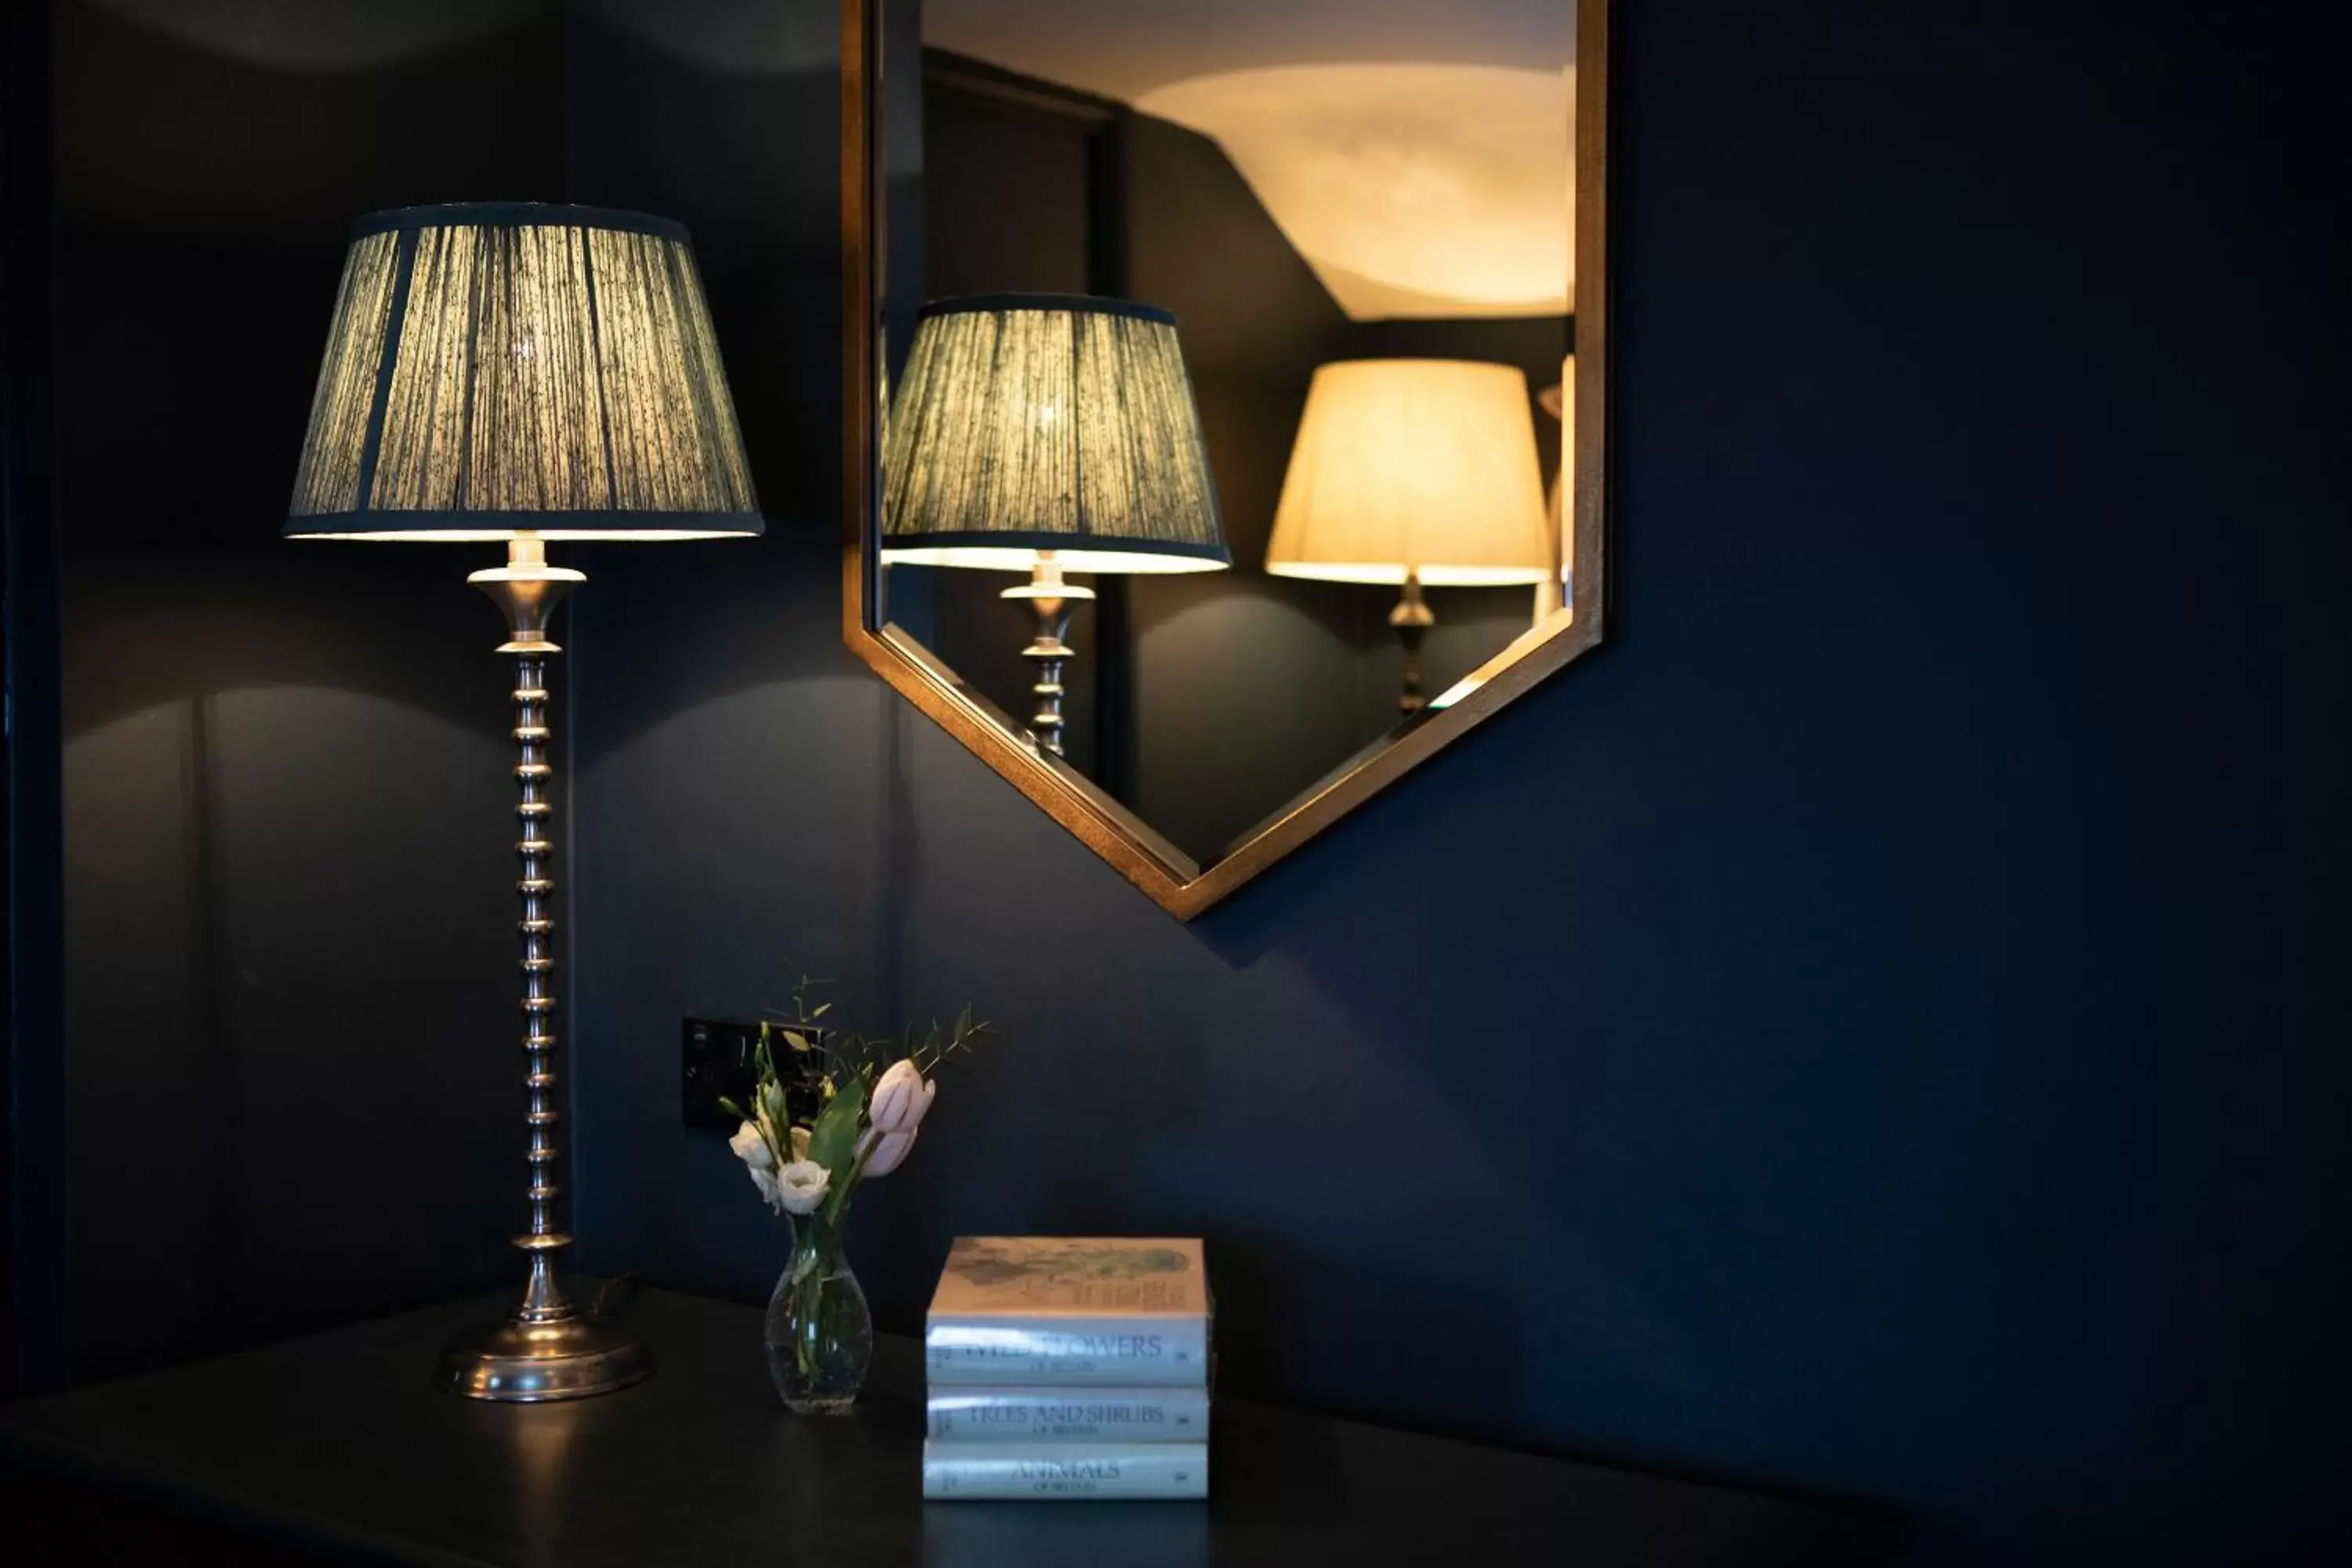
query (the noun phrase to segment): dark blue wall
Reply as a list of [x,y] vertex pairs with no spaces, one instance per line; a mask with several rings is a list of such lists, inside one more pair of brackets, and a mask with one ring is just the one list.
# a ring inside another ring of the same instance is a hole
[[575,624],[581,1215],[591,1262],[749,1296],[765,1292],[782,1242],[721,1145],[677,1126],[677,1016],[777,1003],[797,972],[838,975],[853,1017],[944,1012],[973,997],[1006,1037],[948,1084],[920,1159],[862,1200],[858,1253],[886,1327],[911,1328],[950,1235],[986,1229],[1196,1231],[1211,1238],[1231,1387],[1483,1436],[1878,1499],[1919,1521],[1918,1563],[2280,1561],[2319,1555],[2331,1531],[2347,1264],[2343,1207],[2346,709],[2342,491],[2320,468],[2341,446],[2340,180],[2296,62],[2341,57],[2289,18],[2196,7],[1625,1],[1621,23],[1612,637],[1608,645],[1193,927],[1176,925],[867,675],[838,644],[832,10],[702,3],[591,28],[574,56],[576,195],[674,211],[696,228],[772,523],[762,544],[598,557]]
[[[66,909],[18,907],[18,937],[67,934],[67,1028],[13,1040],[17,1082],[47,1085],[13,1152],[42,1152],[38,1268],[42,1376],[173,1356],[506,1278],[509,918],[488,894],[509,830],[494,808],[503,691],[457,555],[271,544],[346,218],[389,200],[558,194],[670,211],[695,227],[772,530],[759,544],[595,552],[571,635],[578,1210],[589,1263],[753,1297],[772,1280],[782,1237],[720,1145],[677,1126],[677,1018],[780,1002],[796,973],[835,975],[850,1016],[877,1021],[979,1002],[1006,1037],[950,1080],[919,1160],[862,1201],[856,1246],[887,1327],[912,1327],[950,1234],[987,1229],[1195,1230],[1212,1239],[1231,1387],[1467,1435],[1877,1500],[1918,1521],[1916,1563],[2295,1562],[2341,1556],[2347,1111],[2345,564],[2339,38],[2284,8],[1622,0],[1612,641],[1199,924],[1175,925],[881,687],[839,646],[835,14],[825,0],[579,0],[571,5],[224,8],[236,49],[188,37],[177,5],[92,0],[58,9],[58,452],[65,566],[64,690]],[[205,353],[135,376],[150,333]],[[379,44],[448,24],[447,47],[383,58]],[[207,363],[236,372],[235,395],[180,395]]]
[[559,195],[564,174],[563,20],[552,0],[460,0],[289,8],[262,0],[54,0],[47,49],[57,290],[33,305],[54,357],[55,447],[18,454],[54,466],[61,626],[38,628],[57,663],[44,767],[61,793],[20,828],[63,868],[63,901],[19,881],[13,913],[64,1016],[20,1018],[13,1116],[28,1131],[11,1194],[27,1223],[22,1371],[28,1386],[104,1376],[519,1280],[508,1237],[522,1215],[511,870],[509,685],[496,613],[462,581],[496,551],[289,543],[278,537],[352,217],[369,208],[466,197]]

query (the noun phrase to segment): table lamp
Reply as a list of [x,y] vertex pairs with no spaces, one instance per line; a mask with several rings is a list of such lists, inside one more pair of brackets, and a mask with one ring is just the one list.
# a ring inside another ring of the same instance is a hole
[[1031,605],[1037,632],[1024,654],[1034,668],[1033,731],[1043,750],[1063,755],[1062,673],[1072,651],[1064,641],[1075,602],[1094,598],[1092,590],[1065,581],[1064,573],[1170,573],[1219,570],[1231,564],[1173,314],[1142,304],[1084,296],[1004,294],[936,300],[921,310],[888,428],[880,558],[883,562],[1028,573],[1001,596]]
[[1534,584],[1556,570],[1525,373],[1510,365],[1461,361],[1388,359],[1337,362],[1319,366],[1313,376],[1270,537],[1265,569],[1274,575],[1402,586],[1402,597],[1389,616],[1405,654],[1400,709],[1408,718],[1426,706],[1420,663],[1423,641],[1435,620],[1423,597],[1423,586]]
[[763,529],[689,242],[681,226],[642,215],[557,205],[471,204],[374,213],[354,224],[284,533],[292,538],[506,543],[507,564],[469,576],[507,615],[515,680],[521,955],[529,1226],[514,1242],[530,1259],[524,1297],[503,1322],[461,1335],[446,1348],[437,1374],[444,1388],[479,1399],[527,1402],[580,1397],[624,1387],[651,1373],[651,1355],[634,1335],[566,1299],[552,1258],[572,1239],[553,1224],[555,1135],[550,813],[549,618],[581,573],[547,564],[546,541],[660,541],[758,535]]

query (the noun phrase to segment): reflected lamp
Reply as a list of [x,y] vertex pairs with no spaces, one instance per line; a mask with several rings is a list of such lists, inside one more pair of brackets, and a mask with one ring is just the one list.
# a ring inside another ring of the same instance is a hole
[[1172,314],[1143,304],[1085,296],[1003,294],[937,300],[922,309],[888,425],[879,557],[885,563],[1026,573],[1029,580],[1002,594],[1034,611],[1036,636],[1024,652],[1034,670],[1033,731],[1042,750],[1063,754],[1062,674],[1072,651],[1065,642],[1074,605],[1095,597],[1091,589],[1067,582],[1066,572],[1133,574],[1213,571],[1230,565],[1198,416]]
[[1557,570],[1526,375],[1515,366],[1469,361],[1384,359],[1335,362],[1318,367],[1312,380],[1269,541],[1265,569],[1273,575],[1401,586],[1401,599],[1389,616],[1405,653],[1400,710],[1409,717],[1427,705],[1422,689],[1421,648],[1434,618],[1423,593],[1423,586],[1534,584]]

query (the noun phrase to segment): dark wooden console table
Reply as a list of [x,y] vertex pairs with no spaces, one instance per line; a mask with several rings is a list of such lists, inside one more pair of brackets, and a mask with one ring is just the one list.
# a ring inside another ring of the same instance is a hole
[[[885,1339],[861,1410],[842,1421],[794,1420],[778,1407],[760,1363],[756,1310],[691,1297],[648,1290],[629,1315],[657,1349],[660,1373],[637,1389],[573,1405],[502,1407],[459,1400],[429,1386],[436,1349],[449,1332],[499,1310],[500,1300],[466,1302],[7,1407],[0,1413],[0,1455],[10,1481],[9,1559],[22,1562],[23,1531],[79,1531],[87,1549],[54,1561],[338,1563],[556,1568],[768,1563],[825,1568],[1094,1564],[1113,1568],[1231,1568],[1234,1565],[1564,1563],[1587,1568],[1637,1564],[1855,1564],[1884,1562],[1897,1541],[1892,1522],[1867,1514],[1467,1445],[1220,1399],[1213,1422],[1213,1500],[1206,1504],[923,1503],[919,1498],[921,1364],[913,1342]],[[116,1531],[144,1541],[202,1539],[201,1546],[124,1546]]]

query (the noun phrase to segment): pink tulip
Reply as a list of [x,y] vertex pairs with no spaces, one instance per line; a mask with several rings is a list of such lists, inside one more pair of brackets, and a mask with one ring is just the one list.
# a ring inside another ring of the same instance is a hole
[[899,1167],[913,1146],[918,1134],[913,1129],[899,1132],[882,1133],[869,1128],[859,1139],[858,1152],[864,1157],[863,1174],[868,1176],[885,1175]]
[[886,1134],[913,1131],[926,1114],[936,1093],[936,1083],[925,1080],[910,1060],[902,1059],[893,1064],[876,1084],[867,1110],[869,1124],[874,1130]]

